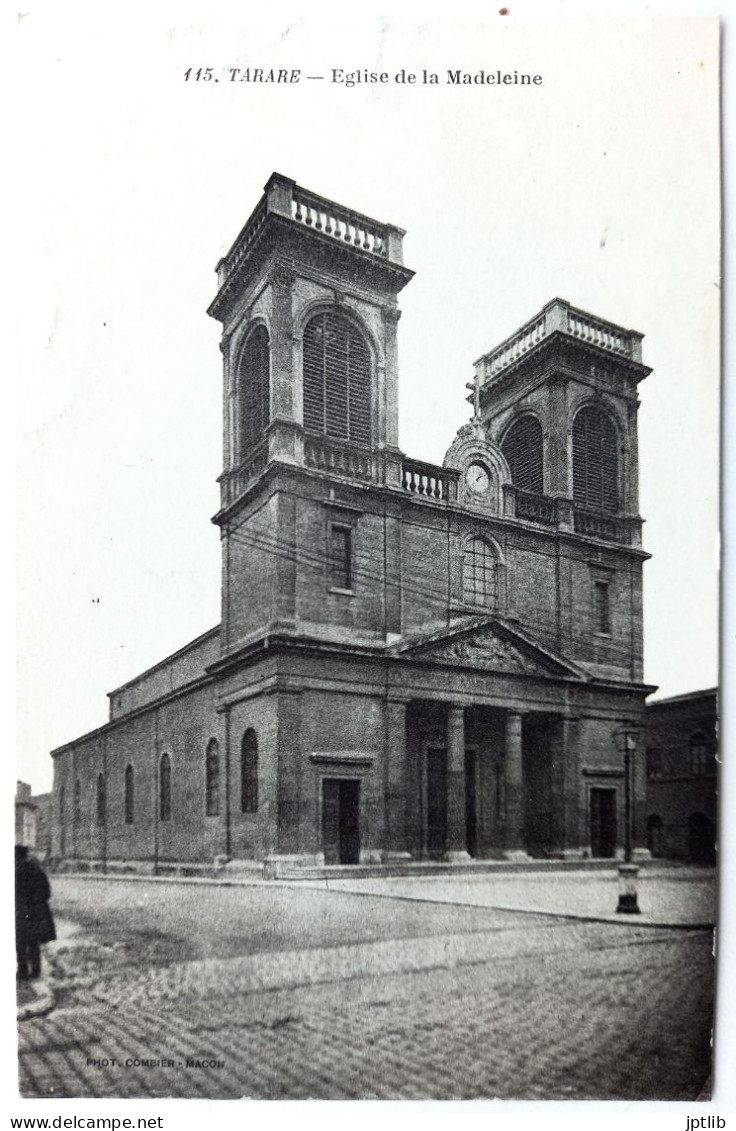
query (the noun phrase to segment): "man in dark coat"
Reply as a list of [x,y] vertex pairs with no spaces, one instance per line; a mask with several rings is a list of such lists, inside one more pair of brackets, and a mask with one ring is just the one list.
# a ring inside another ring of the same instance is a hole
[[21,979],[39,978],[41,970],[41,959],[40,944],[54,940],[56,936],[54,921],[49,905],[50,887],[46,874],[36,859],[30,856],[26,846],[15,846],[16,925],[17,977]]

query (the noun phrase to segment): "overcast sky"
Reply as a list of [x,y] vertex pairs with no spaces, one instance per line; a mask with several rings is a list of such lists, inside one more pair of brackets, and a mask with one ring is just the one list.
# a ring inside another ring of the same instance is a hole
[[[121,8],[81,34],[73,9],[32,11],[20,23],[22,139],[20,435],[17,773],[38,791],[51,787],[50,749],[106,721],[106,693],[219,621],[219,538],[209,520],[217,508],[222,454],[219,327],[205,312],[215,292],[214,265],[236,237],[273,169],[332,199],[406,229],[404,262],[418,273],[400,297],[400,441],[408,455],[439,462],[469,410],[464,400],[473,362],[555,296],[644,334],[644,360],[655,371],[640,387],[641,510],[645,524],[645,677],[665,696],[716,684],[717,666],[718,153],[716,24],[695,20],[522,24],[502,18],[444,24],[370,17],[266,19],[237,28],[230,4],[213,5],[206,19],[166,4],[146,15],[145,30]],[[392,79],[400,71],[521,71],[543,75],[538,86],[399,85]],[[227,82],[227,68],[251,64],[325,75],[325,80],[272,87]],[[332,68],[390,72],[387,85],[346,87],[329,81]],[[185,69],[212,66],[220,83],[185,82]]]

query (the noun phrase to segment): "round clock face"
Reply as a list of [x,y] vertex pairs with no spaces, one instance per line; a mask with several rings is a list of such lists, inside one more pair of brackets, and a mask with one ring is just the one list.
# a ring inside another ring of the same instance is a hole
[[486,492],[490,484],[490,477],[486,468],[481,463],[475,462],[468,466],[465,477],[468,488],[475,494],[480,495]]

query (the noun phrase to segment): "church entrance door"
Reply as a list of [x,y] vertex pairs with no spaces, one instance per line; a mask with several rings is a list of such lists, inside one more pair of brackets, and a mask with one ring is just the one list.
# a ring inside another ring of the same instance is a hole
[[360,807],[360,781],[353,779],[325,778],[322,784],[322,826],[324,859],[326,864],[359,864],[360,852],[359,815]]
[[445,748],[437,747],[428,747],[426,759],[426,847],[427,855],[434,858],[443,856],[446,849],[447,819],[447,752]]
[[590,792],[590,823],[591,853],[593,857],[602,858],[611,858],[615,856],[617,833],[616,808],[616,790],[611,788],[592,788]]

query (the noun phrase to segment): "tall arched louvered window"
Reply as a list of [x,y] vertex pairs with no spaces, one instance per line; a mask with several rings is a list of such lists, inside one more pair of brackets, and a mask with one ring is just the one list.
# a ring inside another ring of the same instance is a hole
[[97,824],[104,825],[106,818],[106,783],[104,773],[99,773],[97,781]]
[[331,311],[312,318],[305,329],[303,341],[303,381],[304,425],[305,431],[368,446],[371,438],[371,375],[370,352],[365,338],[343,314]]
[[497,558],[492,549],[482,538],[472,537],[465,542],[463,561],[463,595],[466,603],[491,609],[496,607],[498,594]]
[[241,812],[256,812],[258,808],[258,746],[256,732],[250,727],[244,734],[241,745]]
[[263,325],[257,325],[249,335],[240,358],[237,382],[239,409],[239,459],[243,459],[249,450],[256,446],[263,437],[270,418],[270,364],[268,332]]
[[501,447],[510,468],[513,485],[525,491],[542,495],[544,488],[543,465],[543,438],[541,426],[537,418],[529,414],[524,414],[517,419],[507,432]]
[[65,788],[63,784],[59,791],[59,820],[60,824],[64,824],[66,819],[65,808]]
[[575,502],[582,506],[601,511],[616,511],[618,507],[618,458],[616,429],[608,415],[592,404],[582,408],[576,415],[573,426],[573,497]]
[[216,739],[211,739],[208,745],[206,755],[206,816],[217,816],[220,812],[220,769],[219,748]]
[[125,813],[125,824],[134,824],[134,771],[132,765],[129,764],[126,768],[125,775],[125,797],[124,801]]
[[167,821],[171,819],[171,760],[168,753],[164,753],[161,757],[159,771],[159,815],[161,821]]

